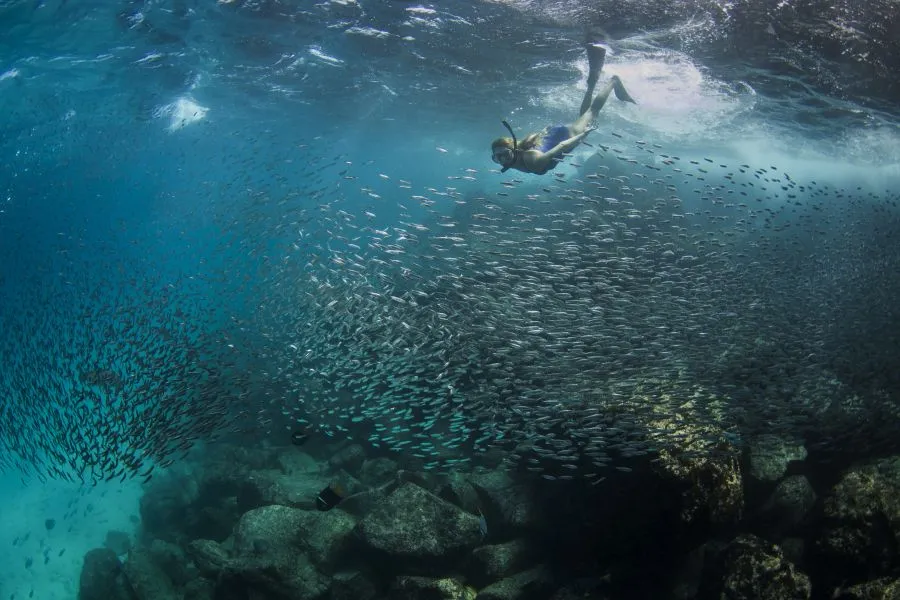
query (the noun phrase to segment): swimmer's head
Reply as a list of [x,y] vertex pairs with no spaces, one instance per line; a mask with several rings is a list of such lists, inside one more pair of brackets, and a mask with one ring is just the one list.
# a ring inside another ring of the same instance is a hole
[[494,140],[491,145],[492,159],[495,163],[507,168],[515,162],[515,155],[516,143],[511,137],[502,137]]

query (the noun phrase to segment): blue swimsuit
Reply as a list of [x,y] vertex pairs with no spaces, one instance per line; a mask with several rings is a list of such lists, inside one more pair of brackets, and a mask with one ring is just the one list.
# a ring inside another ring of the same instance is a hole
[[560,143],[570,138],[571,137],[570,132],[568,127],[564,125],[556,125],[547,127],[543,136],[541,144],[539,148],[541,152],[546,153]]

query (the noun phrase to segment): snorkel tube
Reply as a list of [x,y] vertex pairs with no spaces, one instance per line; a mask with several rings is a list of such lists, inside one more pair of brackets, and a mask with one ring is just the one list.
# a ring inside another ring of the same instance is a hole
[[[514,163],[518,152],[517,142],[517,138],[508,122],[506,120],[502,120],[502,123],[509,132],[513,140],[513,149]],[[505,173],[511,166],[505,166],[501,168],[501,173]]]

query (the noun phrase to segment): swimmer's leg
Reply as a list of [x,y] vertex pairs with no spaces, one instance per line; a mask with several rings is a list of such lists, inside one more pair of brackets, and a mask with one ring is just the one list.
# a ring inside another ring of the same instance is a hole
[[606,50],[603,46],[593,43],[588,43],[586,47],[589,65],[589,72],[587,80],[587,89],[578,115],[584,115],[590,108],[594,90],[605,61]]
[[570,127],[571,135],[576,135],[586,130],[602,109],[611,93],[615,92],[616,97],[622,101],[635,103],[624,87],[619,77],[614,75],[602,88],[601,90],[589,105],[589,109],[582,113],[579,117]]
[[618,76],[613,75],[610,79],[604,86],[594,99],[590,107],[590,113],[595,117],[603,107],[611,92],[615,91],[615,95],[620,101],[636,103],[626,90],[623,84]]
[[616,97],[621,101],[628,102],[636,104],[636,101],[629,95],[619,77],[614,75],[612,78],[612,82],[614,85],[614,89]]
[[588,104],[588,109],[584,111],[581,116],[569,127],[574,136],[586,130],[589,125],[597,116],[615,87],[617,78],[615,77],[604,85],[593,101]]
[[605,61],[606,51],[605,47],[596,43],[589,43],[586,47],[589,65],[588,86],[592,87],[597,83],[599,75],[602,70]]

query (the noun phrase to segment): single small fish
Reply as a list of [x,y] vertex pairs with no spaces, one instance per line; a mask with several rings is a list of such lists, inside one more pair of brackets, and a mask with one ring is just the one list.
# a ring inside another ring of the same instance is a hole
[[293,445],[298,446],[302,446],[309,440],[310,436],[307,428],[301,428],[292,432],[291,437],[291,441]]
[[319,511],[329,511],[340,503],[346,497],[346,492],[340,484],[336,483],[331,483],[318,493],[316,500],[316,506]]
[[482,539],[486,538],[488,534],[488,525],[485,517],[479,507],[479,529],[481,533]]

